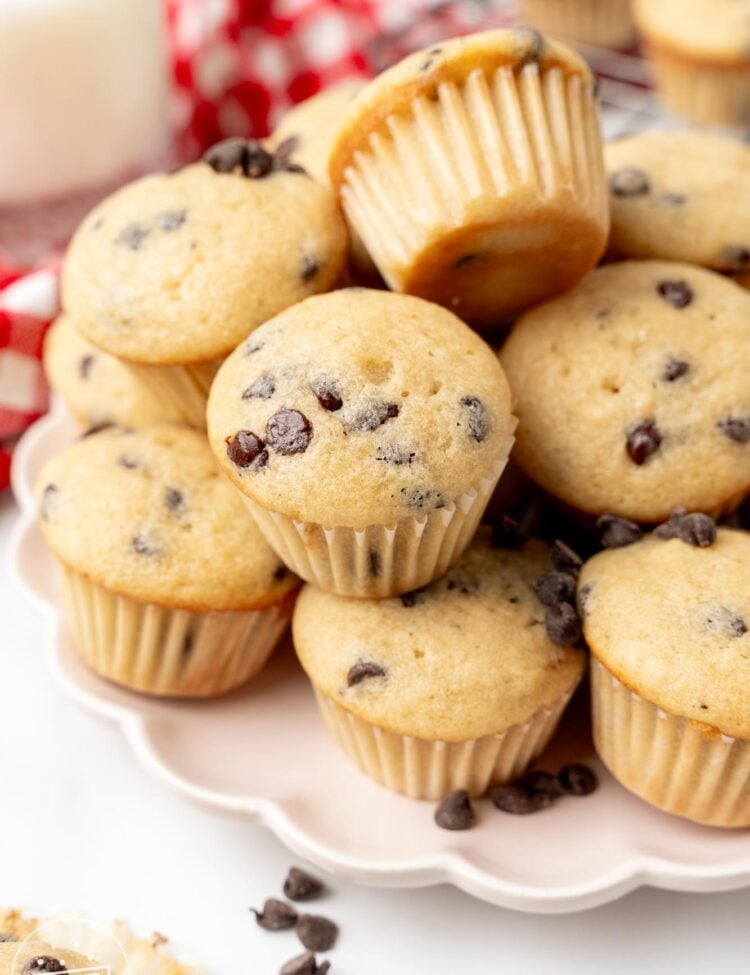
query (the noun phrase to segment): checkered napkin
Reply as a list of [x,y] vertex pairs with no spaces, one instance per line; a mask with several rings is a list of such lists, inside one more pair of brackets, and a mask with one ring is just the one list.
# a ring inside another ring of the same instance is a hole
[[[173,108],[179,155],[185,162],[195,158],[209,145],[229,135],[266,135],[290,106],[343,79],[373,74],[411,52],[446,37],[511,22],[512,16],[504,0],[449,2],[442,0],[165,0],[173,69]],[[26,427],[47,410],[48,396],[40,361],[44,330],[57,312],[59,256],[31,269],[14,267],[0,254],[0,490],[7,485],[13,446]]]

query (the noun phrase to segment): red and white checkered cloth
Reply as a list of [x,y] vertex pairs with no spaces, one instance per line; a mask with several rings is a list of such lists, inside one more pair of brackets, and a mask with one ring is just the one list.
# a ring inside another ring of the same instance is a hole
[[[174,115],[179,155],[185,162],[195,158],[210,144],[229,135],[265,136],[289,107],[341,80],[375,73],[414,50],[446,37],[511,22],[512,16],[504,0],[465,0],[459,3],[442,0],[165,0],[173,67]],[[47,410],[48,395],[39,360],[44,332],[57,310],[58,258],[45,262],[44,267],[14,268],[0,253],[0,490],[7,485],[13,446],[26,427]]]

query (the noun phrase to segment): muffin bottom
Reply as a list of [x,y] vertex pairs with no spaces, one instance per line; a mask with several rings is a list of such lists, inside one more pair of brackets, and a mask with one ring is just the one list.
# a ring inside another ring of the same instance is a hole
[[631,44],[635,38],[635,30],[631,15],[631,0],[544,0],[521,0],[520,11],[523,20],[560,40],[581,44],[611,48],[623,48]]
[[137,363],[122,360],[137,382],[141,383],[162,405],[168,415],[176,415],[185,424],[199,430],[206,430],[206,406],[210,387],[222,360],[186,365],[154,365]]
[[704,63],[686,58],[657,44],[648,43],[648,52],[651,59],[656,88],[665,105],[677,114],[687,119],[702,123],[744,126],[750,124],[750,64],[725,65]]

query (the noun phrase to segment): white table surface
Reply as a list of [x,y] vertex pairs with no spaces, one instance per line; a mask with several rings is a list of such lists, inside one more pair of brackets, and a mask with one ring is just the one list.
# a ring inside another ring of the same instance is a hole
[[[17,511],[6,491],[0,503],[0,905],[21,907],[44,917],[77,915],[103,920],[125,917],[144,935],[155,929],[167,934],[183,958],[202,965],[210,975],[271,975],[300,948],[292,932],[269,934],[258,929],[247,910],[278,890],[285,871],[295,860],[267,830],[248,821],[225,818],[188,806],[140,768],[118,732],[83,712],[63,695],[47,672],[41,649],[43,628],[14,585],[7,568],[7,542]],[[332,957],[332,975],[456,975],[462,971],[570,975],[632,975],[636,972],[748,972],[750,890],[727,894],[689,895],[644,889],[602,908],[572,915],[532,916],[488,906],[448,887],[395,891],[367,888],[336,878],[327,878],[333,893],[314,907],[339,921],[343,933]]]

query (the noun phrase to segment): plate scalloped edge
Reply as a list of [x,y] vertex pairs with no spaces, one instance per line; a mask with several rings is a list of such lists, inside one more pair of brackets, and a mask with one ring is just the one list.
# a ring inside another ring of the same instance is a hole
[[64,410],[57,402],[51,413],[31,426],[17,446],[12,471],[12,488],[21,512],[11,536],[8,567],[17,584],[48,625],[45,647],[52,672],[67,693],[88,710],[118,725],[130,744],[139,762],[158,779],[196,804],[225,813],[246,816],[268,827],[290,850],[329,872],[379,887],[418,887],[447,882],[475,897],[506,908],[539,913],[564,913],[587,909],[610,902],[643,885],[688,892],[714,892],[732,890],[750,885],[750,851],[728,866],[677,862],[651,854],[633,855],[627,863],[584,882],[560,887],[543,888],[500,877],[471,863],[458,852],[446,850],[408,860],[380,861],[377,865],[320,842],[305,832],[279,804],[260,796],[233,796],[197,785],[169,766],[157,749],[145,715],[137,709],[114,703],[78,684],[63,667],[59,647],[60,628],[54,604],[23,573],[19,564],[35,522],[31,479],[35,455],[43,449],[46,440],[71,424]]

